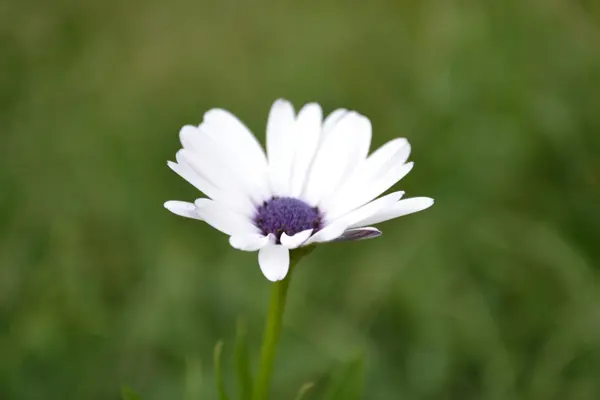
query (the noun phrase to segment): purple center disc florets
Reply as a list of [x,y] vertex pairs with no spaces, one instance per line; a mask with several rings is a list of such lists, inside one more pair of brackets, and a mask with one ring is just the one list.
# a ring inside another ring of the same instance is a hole
[[264,202],[258,207],[254,221],[257,227],[259,227],[264,235],[272,234],[276,236],[278,244],[283,231],[290,237],[304,230],[313,229],[315,233],[321,228],[322,220],[322,215],[317,207],[312,207],[303,201],[296,198],[288,197],[274,197],[269,200]]

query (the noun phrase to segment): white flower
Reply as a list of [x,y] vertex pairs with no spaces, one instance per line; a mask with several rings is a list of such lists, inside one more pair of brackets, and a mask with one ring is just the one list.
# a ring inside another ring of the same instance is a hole
[[259,266],[268,280],[277,281],[284,279],[289,269],[289,251],[297,247],[332,241],[365,239],[380,236],[381,232],[372,225],[429,208],[434,199],[422,197],[400,200],[404,193],[399,191],[377,198],[405,176],[413,168],[413,162],[407,162],[411,147],[405,138],[393,139],[368,156],[371,137],[371,123],[365,116],[343,109],[335,110],[323,121],[319,104],[307,104],[295,115],[293,106],[285,100],[277,100],[272,106],[267,123],[266,144],[267,154],[248,128],[231,113],[221,109],[213,109],[205,113],[203,122],[198,126],[184,126],[179,133],[183,148],[176,153],[176,162],[168,162],[169,167],[207,196],[194,202],[168,201],[164,206],[175,214],[204,221],[216,229],[230,236],[229,241],[234,248],[246,251],[258,251]]

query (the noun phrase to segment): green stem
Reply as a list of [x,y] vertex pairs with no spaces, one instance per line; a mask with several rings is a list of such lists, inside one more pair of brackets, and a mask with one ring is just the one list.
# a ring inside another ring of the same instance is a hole
[[253,399],[258,400],[263,400],[267,399],[270,379],[272,371],[282,324],[282,319],[291,275],[290,274],[282,281],[277,282],[272,285],[268,315],[265,330],[261,353],[259,370],[255,386]]
[[297,249],[291,252],[290,267],[289,271],[285,279],[272,284],[268,313],[260,356],[259,371],[254,385],[253,400],[268,400],[269,385],[282,326],[282,322],[289,285],[292,277],[293,269],[300,259],[312,251],[315,247],[311,246],[305,248]]

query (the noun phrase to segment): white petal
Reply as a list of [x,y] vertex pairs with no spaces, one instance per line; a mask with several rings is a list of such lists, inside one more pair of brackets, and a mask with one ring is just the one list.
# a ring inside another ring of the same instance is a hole
[[184,149],[185,148],[192,149],[196,147],[200,147],[196,141],[199,134],[198,127],[190,125],[185,125],[180,129],[179,134],[180,141]]
[[215,186],[238,192],[242,195],[251,198],[257,203],[266,199],[270,194],[264,189],[269,187],[266,173],[266,166],[262,169],[254,168],[237,153],[235,147],[226,147],[228,143],[223,143],[223,139],[216,140],[215,136],[226,136],[228,133],[220,132],[218,128],[204,122],[199,128],[184,126],[180,132],[180,138],[184,149],[180,151],[188,162]]
[[364,225],[370,225],[375,224],[406,215],[427,209],[434,204],[434,200],[426,197],[416,197],[402,200],[387,208],[381,210],[377,213],[369,218],[360,222]]
[[352,178],[348,185],[355,188],[360,185],[370,182],[383,175],[392,168],[396,166],[404,165],[410,155],[411,147],[408,141],[404,138],[398,138],[388,142],[379,148],[370,155],[356,172]]
[[320,147],[314,160],[302,198],[311,205],[317,205],[336,191],[348,176],[364,159],[368,151],[371,137],[371,124],[367,118],[355,112],[349,112],[342,117]]
[[280,240],[282,245],[287,248],[292,249],[296,248],[300,246],[305,242],[306,242],[312,233],[313,229],[309,229],[299,232],[292,236],[288,236],[285,232],[281,235]]
[[268,244],[268,245],[260,249],[258,257],[260,268],[266,278],[273,282],[283,280],[288,273],[290,260],[289,250],[282,245]]
[[180,149],[177,154],[177,160],[188,165],[200,175],[206,178],[214,187],[225,188],[243,195],[247,195],[243,187],[241,180],[232,173],[225,165],[222,161],[221,153],[214,147],[211,139],[205,135],[203,135],[207,140],[200,152],[194,152],[189,149]]
[[[196,186],[202,190],[206,195],[214,200],[224,204],[228,207],[247,216],[251,216],[254,213],[255,207],[250,198],[245,192],[239,183],[235,183],[236,181],[231,176],[225,177],[221,183],[226,182],[224,186],[214,184],[201,172],[201,168],[198,164],[196,156],[188,150],[183,149],[177,152],[177,156],[178,164],[169,163],[169,166],[181,175],[184,174],[194,180]],[[203,160],[204,166],[207,160]]]
[[346,230],[343,235],[336,239],[335,241],[353,241],[364,240],[379,237],[382,233],[377,228],[371,227],[365,227],[361,228],[355,228]]
[[202,125],[211,136],[224,147],[231,150],[238,157],[237,162],[254,171],[261,171],[266,170],[267,164],[267,160],[263,149],[260,143],[247,127],[235,116],[228,111],[221,109],[212,109],[205,113]]
[[304,186],[309,168],[313,160],[318,146],[322,120],[322,111],[320,106],[315,103],[311,103],[304,106],[299,112],[296,120],[295,131],[295,152],[292,167],[290,195],[297,198],[301,193]]
[[196,212],[196,208],[193,203],[178,201],[168,201],[164,203],[164,207],[173,213],[180,216],[201,220],[202,220],[201,216]]
[[390,167],[393,165],[405,164],[409,156],[410,156],[411,148],[410,144],[406,138],[396,138],[383,145],[371,154],[365,163],[365,170],[372,173],[367,175],[378,174],[386,165]]
[[230,245],[238,250],[247,251],[256,251],[269,244],[269,237],[258,233],[253,234],[244,234],[234,235],[229,238]]
[[371,187],[364,191],[364,195],[358,197],[357,203],[370,201],[371,199],[375,198],[386,191],[403,178],[411,171],[414,166],[414,162],[410,162],[403,165],[399,165],[394,167],[379,179],[376,179],[371,186]]
[[370,201],[385,192],[410,172],[414,165],[413,161],[403,165],[395,166],[384,175],[374,180],[371,184],[361,188],[354,193],[354,197],[345,199],[342,202],[338,201],[330,210],[323,210],[333,217],[353,209]]
[[220,190],[207,180],[201,175],[195,171],[185,162],[181,163],[177,163],[172,161],[168,161],[167,164],[169,167],[171,169],[195,187],[206,195],[212,198],[217,197]]
[[337,109],[327,116],[324,121],[323,124],[320,141],[323,142],[331,132],[335,126],[340,120],[349,110],[343,109]]
[[342,235],[347,228],[347,225],[345,221],[340,220],[332,223],[326,226],[321,230],[316,233],[307,240],[304,245],[321,242],[327,242],[336,239]]
[[211,226],[220,231],[231,236],[242,234],[248,234],[259,233],[258,228],[252,223],[250,219],[234,211],[222,204],[208,199],[197,199],[195,202],[198,214]]
[[290,189],[290,181],[293,150],[293,145],[292,141],[295,122],[295,116],[293,106],[287,101],[280,99],[275,102],[271,108],[268,119],[267,126],[267,141],[266,139],[269,167],[269,175],[272,189],[274,194],[280,196],[288,194]]
[[[330,213],[331,216],[339,216],[371,200],[383,192],[382,191],[375,195],[364,200],[366,196],[368,188],[370,188],[390,171],[395,170],[404,165],[410,153],[411,146],[405,138],[399,138],[386,143],[370,155],[356,170],[335,195],[321,205],[322,211]],[[371,196],[370,191],[367,195]]]
[[264,199],[271,195],[268,183],[268,168],[267,159],[260,143],[245,125],[236,117],[228,111],[220,109],[213,109],[205,113],[203,123],[199,126],[199,130],[204,132],[214,140],[219,146],[223,157],[222,162],[238,175],[245,184]]
[[[240,165],[235,162],[234,157],[228,150],[223,148],[205,132],[199,129],[195,131],[183,128],[180,134],[182,138],[187,135],[182,132],[188,132],[187,136],[194,136],[193,145],[184,144],[184,149],[178,151],[178,160],[182,160],[217,187],[222,188],[242,196],[250,198],[258,193],[254,184],[254,177],[247,176],[247,172],[241,170]],[[189,143],[186,139],[182,139],[182,143]],[[257,202],[265,199],[259,198]]]
[[349,228],[365,226],[363,222],[377,213],[392,206],[394,204],[403,196],[404,192],[401,191],[397,192],[391,193],[375,200],[339,218],[347,224]]

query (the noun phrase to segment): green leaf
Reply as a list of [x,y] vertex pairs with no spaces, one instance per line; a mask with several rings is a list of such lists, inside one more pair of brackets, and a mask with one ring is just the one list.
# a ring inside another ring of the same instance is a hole
[[241,318],[238,319],[236,336],[235,351],[236,373],[240,400],[247,400],[251,399],[252,393],[252,375],[248,348],[247,343],[247,326],[244,320]]
[[324,397],[325,400],[357,400],[363,398],[364,382],[364,355],[360,355],[360,356],[343,366],[339,372],[333,378]]
[[130,388],[126,386],[122,388],[121,397],[122,395],[122,400],[141,400],[143,399]]
[[302,400],[308,391],[310,391],[314,385],[314,383],[310,382],[308,382],[301,386],[301,387],[296,397],[296,400]]
[[229,397],[226,392],[221,369],[221,356],[223,344],[223,341],[218,341],[214,349],[214,365],[216,381],[217,389],[219,397],[219,400],[229,400]]

